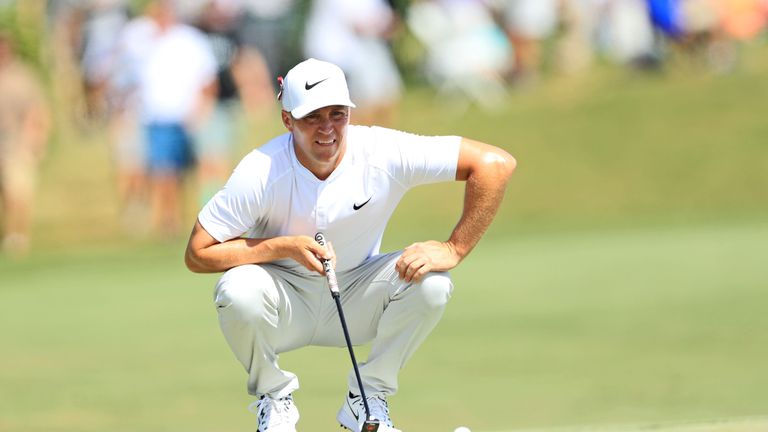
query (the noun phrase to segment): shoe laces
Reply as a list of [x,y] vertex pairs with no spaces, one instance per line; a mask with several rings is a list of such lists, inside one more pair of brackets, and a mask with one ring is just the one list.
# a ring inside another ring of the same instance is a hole
[[270,427],[274,427],[285,424],[293,424],[292,413],[294,407],[292,394],[279,399],[273,399],[267,395],[263,395],[256,401],[250,404],[248,409],[257,415],[258,423],[258,431],[267,431]]
[[[390,418],[388,405],[386,399],[380,396],[371,396],[367,398],[367,399],[371,417],[380,421],[390,427],[393,427],[393,424]],[[364,414],[364,407],[361,400],[361,408]],[[361,416],[365,418],[365,415]]]

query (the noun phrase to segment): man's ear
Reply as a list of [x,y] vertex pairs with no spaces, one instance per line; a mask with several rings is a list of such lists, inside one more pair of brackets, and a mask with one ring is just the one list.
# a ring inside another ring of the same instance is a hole
[[281,118],[284,125],[289,131],[293,131],[293,120],[292,115],[288,112],[283,110],[282,112],[281,110]]

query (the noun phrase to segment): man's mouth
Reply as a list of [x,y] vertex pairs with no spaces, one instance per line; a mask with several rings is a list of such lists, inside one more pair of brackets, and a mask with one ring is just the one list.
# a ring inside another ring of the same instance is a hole
[[316,140],[315,142],[320,145],[325,146],[327,146],[332,145],[336,143],[336,139],[331,139],[333,140]]

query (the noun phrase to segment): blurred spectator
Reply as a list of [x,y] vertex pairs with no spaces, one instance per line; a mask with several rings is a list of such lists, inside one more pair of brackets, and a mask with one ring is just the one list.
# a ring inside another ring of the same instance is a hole
[[587,71],[592,64],[595,56],[595,50],[597,35],[599,31],[601,17],[605,8],[606,0],[562,0],[561,13],[562,31],[557,44],[556,53],[556,64],[558,71],[570,75],[579,74]]
[[107,89],[111,75],[115,73],[115,67],[117,63],[118,47],[121,30],[129,20],[128,5],[128,0],[91,0],[82,4],[85,18],[82,29],[82,46],[81,63],[82,77],[84,82],[88,119],[101,121],[106,119],[109,115],[110,106],[108,106]]
[[736,66],[738,59],[735,40],[744,40],[754,38],[764,29],[766,21],[765,4],[762,0],[648,0],[652,19],[673,48],[672,53],[680,52],[687,58],[693,60],[697,66],[704,65],[717,72],[729,72]]
[[144,56],[149,54],[151,43],[157,30],[154,20],[147,16],[140,16],[129,21],[120,31],[115,49],[114,62],[106,87],[106,92],[109,103],[109,132],[116,172],[116,176],[122,223],[123,227],[132,232],[146,227],[145,218],[147,194],[146,151],[147,145],[140,118],[140,102],[139,91],[141,67],[144,63]]
[[559,71],[571,74],[587,71],[593,62],[595,55],[600,55],[615,63],[626,65],[641,69],[656,69],[661,65],[648,3],[656,0],[561,0],[562,29],[557,45],[557,67]]
[[[247,55],[253,59],[265,62],[268,70],[267,74],[272,90],[270,96],[274,101],[276,81],[274,77],[285,74],[289,68],[298,62],[301,55],[301,36],[304,24],[301,20],[304,16],[298,9],[300,1],[294,0],[235,0],[241,3],[245,11],[241,16],[239,26],[243,44],[248,48]],[[310,0],[301,0],[305,3]]]
[[508,74],[510,65],[513,65],[512,49],[504,33],[495,23],[491,14],[483,2],[479,0],[420,0],[412,3],[407,16],[408,28],[425,47],[425,71],[428,79],[442,94],[463,96],[485,108],[496,108],[504,99],[506,91],[503,77]]
[[235,122],[240,113],[239,92],[234,72],[241,58],[242,46],[237,29],[238,9],[229,2],[218,0],[209,0],[198,18],[197,26],[209,40],[216,61],[217,75],[214,91],[214,102],[210,107],[211,111],[196,125],[194,138],[199,187],[199,205],[203,205],[222,187],[229,175],[232,167],[233,151],[236,143],[235,130]]
[[497,0],[495,6],[501,10],[505,30],[511,42],[514,52],[514,61],[512,81],[516,83],[529,83],[537,79],[541,66],[541,53],[543,42],[554,35],[559,19],[559,0]]
[[680,26],[684,34],[676,41],[682,48],[686,55],[693,59],[697,66],[707,66],[718,72],[726,72],[732,70],[737,61],[733,45],[729,39],[720,29],[721,14],[718,10],[717,4],[719,0],[681,0],[680,7]]
[[216,63],[210,44],[199,30],[177,21],[173,3],[169,0],[157,0],[150,3],[147,11],[155,26],[153,36],[140,63],[138,72],[142,119],[148,143],[147,155],[152,211],[152,226],[158,231],[167,235],[179,234],[182,209],[182,182],[185,172],[193,165],[193,152],[190,130],[205,122],[212,109],[215,93]]
[[12,41],[9,36],[0,32],[0,193],[2,197],[3,225],[2,247],[5,252],[18,257],[27,253],[29,247],[32,210],[35,193],[36,174],[39,161],[43,157],[47,143],[50,126],[49,113],[42,86],[32,69],[22,62],[15,53]]
[[357,105],[352,122],[356,124],[373,125],[371,124],[389,125],[393,123],[394,110],[401,97],[401,78],[387,41],[394,31],[396,22],[393,10],[385,0],[314,0],[309,13],[305,35],[304,48],[307,56],[336,64],[345,72],[351,96]]
[[237,86],[239,101],[249,117],[263,118],[277,107],[275,94],[276,75],[272,75],[266,61],[259,50],[250,45],[241,45],[235,62],[232,69],[232,74]]
[[764,0],[719,0],[719,11],[722,17],[722,28],[727,35],[738,40],[746,40],[754,38],[762,31],[764,30],[768,21],[768,1]]
[[681,26],[686,33],[690,35],[707,34],[713,33],[719,25],[719,15],[717,5],[719,0],[681,0],[680,12],[681,14]]
[[602,48],[614,62],[631,65],[643,69],[651,69],[657,67],[659,63],[654,52],[655,46],[653,30],[645,0],[608,0],[605,5],[601,35]]
[[681,7],[681,0],[647,0],[650,15],[653,23],[659,29],[667,36],[671,38],[678,38],[684,35],[684,28],[682,20]]
[[758,37],[764,31],[768,20],[768,0],[709,0],[708,5],[712,15],[717,15],[718,21],[712,32],[712,36],[707,51],[707,59],[711,67],[717,72],[730,72],[735,68],[738,62],[738,43]]
[[718,25],[719,18],[715,6],[715,0],[648,0],[649,12],[653,23],[667,39],[671,41],[685,53],[694,55],[702,53],[711,39]]
[[46,11],[48,28],[46,49],[47,61],[56,77],[50,84],[51,98],[54,107],[65,106],[69,109],[54,109],[52,113],[57,135],[70,136],[72,125],[84,126],[86,102],[82,84],[82,74],[78,60],[82,43],[82,28],[85,17],[78,0],[47,1]]

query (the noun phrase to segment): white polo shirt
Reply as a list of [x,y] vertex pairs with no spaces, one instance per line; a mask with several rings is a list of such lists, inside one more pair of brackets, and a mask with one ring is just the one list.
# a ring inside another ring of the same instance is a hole
[[183,123],[189,118],[200,101],[200,97],[204,88],[216,79],[217,65],[211,45],[200,31],[188,25],[178,24],[162,33],[157,34],[142,47],[146,52],[138,59],[139,96],[141,101],[143,118],[147,122]]
[[[283,134],[248,154],[236,168],[225,186],[205,206],[199,214],[200,224],[219,242],[235,238],[268,238],[280,236],[305,235],[312,237],[321,230],[332,243],[337,257],[337,270],[342,271],[356,267],[369,257],[378,254],[384,230],[392,213],[407,190],[417,185],[455,180],[461,138],[457,136],[426,137],[384,128],[349,125],[347,132],[347,149],[341,163],[326,180],[319,180],[296,159],[291,133]],[[277,264],[303,272],[309,272],[293,260],[279,260]]]

